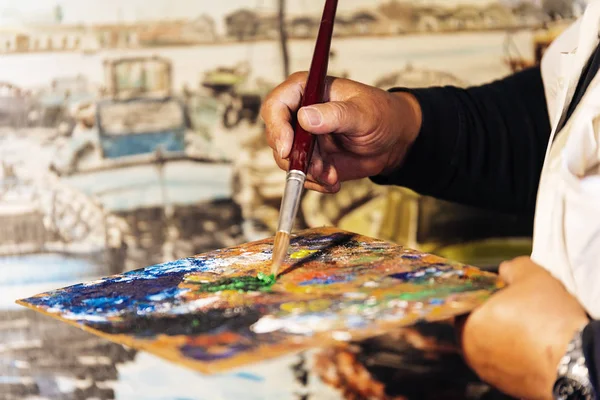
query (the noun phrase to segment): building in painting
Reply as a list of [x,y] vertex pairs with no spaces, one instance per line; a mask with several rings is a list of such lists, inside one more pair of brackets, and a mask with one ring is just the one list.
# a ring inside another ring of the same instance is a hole
[[258,14],[256,12],[246,9],[241,9],[233,12],[226,16],[225,19],[226,34],[229,39],[240,41],[255,40],[259,30],[260,23]]
[[198,17],[190,20],[175,20],[140,23],[137,27],[140,45],[146,47],[184,45],[190,45],[204,43],[208,43],[216,41],[217,37],[214,19],[206,15],[202,15]]
[[[313,16],[302,15],[293,18],[288,22],[288,26],[287,30],[290,37],[297,38],[305,38],[314,37],[318,31],[319,25],[319,21]],[[338,16],[336,19],[336,24],[334,28],[337,34],[339,30],[344,28],[344,20]]]
[[181,28],[181,34],[183,38],[197,43],[206,42],[213,42],[217,40],[216,24],[213,18],[207,15],[202,15],[183,24]]
[[279,27],[279,18],[277,14],[273,13],[262,13],[258,15],[258,25],[256,34],[257,38],[264,39],[276,39],[280,36]]
[[100,48],[132,48],[139,47],[139,31],[141,26],[146,24],[138,24],[125,25],[119,24],[113,24],[97,25],[90,27],[93,34],[97,39]]
[[520,2],[511,8],[513,14],[516,19],[516,25],[521,26],[531,27],[538,26],[548,20],[548,14],[546,14],[542,8],[537,5],[530,2]]
[[484,28],[483,16],[480,8],[473,5],[460,5],[445,15],[442,24],[445,30],[449,31],[458,30],[476,30]]
[[[218,36],[215,21],[210,15],[202,15],[192,18],[137,22],[124,24],[72,25],[55,22],[42,25],[0,27],[0,53],[16,53],[34,51],[84,51],[107,49],[189,45],[212,43],[223,39],[233,41],[272,40],[279,38],[279,19],[277,13],[256,11],[245,8],[236,10],[225,16],[224,21],[225,30],[224,37]],[[463,3],[453,6],[446,4],[390,0],[375,7],[368,7],[346,12],[338,11],[334,32],[335,36],[370,36],[393,35],[414,32],[446,32],[466,30],[488,30],[538,26],[548,19],[547,11],[559,8],[553,2],[554,8],[548,7],[549,0],[544,3],[545,9],[538,5],[525,1],[510,4],[492,1],[483,4]],[[289,38],[316,38],[320,24],[320,13],[287,16],[286,25]]]
[[0,51],[3,53],[19,53],[33,51],[66,51],[79,49],[84,31],[81,26],[63,26],[31,27],[21,26],[19,27],[6,27],[0,31]]
[[[403,33],[411,29],[406,20],[398,19],[393,19],[376,10],[365,9],[347,13],[340,12],[336,16],[336,20],[334,30],[334,35],[339,36],[368,36],[389,35]],[[318,16],[314,15],[303,15],[291,18],[288,23],[288,33],[291,37],[298,38],[313,38],[317,35],[320,24],[320,20]]]
[[414,30],[418,32],[437,32],[445,29],[444,22],[449,12],[445,8],[433,7],[419,7],[414,10]]
[[510,8],[501,4],[492,4],[482,9],[483,27],[489,29],[504,29],[518,26],[519,20]]
[[134,25],[108,25],[85,26],[81,25],[45,25],[10,27],[0,29],[0,53],[76,51],[83,51],[88,48],[134,48],[139,46],[138,33],[139,27]]

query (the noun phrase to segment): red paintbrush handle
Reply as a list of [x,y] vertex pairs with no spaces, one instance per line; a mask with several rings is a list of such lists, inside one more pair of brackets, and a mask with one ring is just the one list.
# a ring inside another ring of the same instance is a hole
[[[327,73],[330,49],[334,23],[338,0],[326,0],[310,69],[301,105],[303,107],[324,102],[324,90]],[[298,170],[306,173],[310,164],[315,142],[314,136],[306,131],[296,121],[295,126],[294,140],[290,156],[290,170]]]

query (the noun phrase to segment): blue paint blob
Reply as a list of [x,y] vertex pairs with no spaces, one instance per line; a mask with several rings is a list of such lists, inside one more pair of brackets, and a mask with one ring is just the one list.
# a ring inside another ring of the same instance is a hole
[[299,283],[299,286],[320,285],[327,285],[331,284],[349,282],[355,278],[351,275],[346,275],[344,276],[330,276],[322,278],[316,278]]
[[118,306],[128,300],[128,296],[117,296],[113,297],[105,297],[91,298],[82,300],[82,303],[90,307],[98,309],[102,309],[116,305]]
[[[122,276],[108,278],[91,285],[80,284],[52,292],[47,296],[28,299],[29,304],[51,308],[55,312],[61,312],[65,317],[83,321],[88,317],[92,317],[96,322],[103,318],[107,322],[109,317],[125,312],[131,312],[135,314],[147,314],[165,302],[172,305],[177,305],[181,302],[177,298],[179,291],[175,289],[183,279],[187,272],[171,272],[156,276],[151,279],[144,278],[135,280],[135,284],[130,284],[131,280],[123,280]],[[135,271],[137,275],[147,277],[146,272]],[[164,300],[157,302],[152,299],[156,295]]]
[[189,291],[189,289],[171,288],[172,289],[167,289],[159,293],[149,296],[147,296],[148,300],[152,301],[153,302],[157,302],[167,300],[176,297],[182,293]]
[[444,299],[431,299],[430,302],[430,304],[435,305],[441,305],[445,303]]
[[264,381],[264,378],[255,374],[250,373],[246,372],[240,372],[235,374],[232,376],[248,380],[258,382],[260,382]]
[[455,271],[450,266],[442,264],[432,264],[426,266],[420,267],[410,271],[388,275],[388,277],[400,280],[405,282],[418,283],[431,278],[441,276],[445,272],[449,270]]

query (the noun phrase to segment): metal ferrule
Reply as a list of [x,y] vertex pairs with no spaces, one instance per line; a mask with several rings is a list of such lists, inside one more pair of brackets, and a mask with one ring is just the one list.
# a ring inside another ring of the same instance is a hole
[[287,175],[285,189],[281,204],[278,228],[278,232],[284,232],[290,235],[292,230],[294,221],[298,211],[301,196],[304,185],[307,176],[301,171],[297,170],[290,170]]

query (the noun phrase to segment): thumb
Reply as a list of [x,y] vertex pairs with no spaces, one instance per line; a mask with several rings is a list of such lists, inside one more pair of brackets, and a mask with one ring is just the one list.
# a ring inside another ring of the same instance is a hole
[[528,257],[519,257],[510,261],[506,261],[500,264],[499,269],[499,275],[506,283],[510,285],[544,271],[543,269],[536,264]]
[[301,108],[298,113],[298,121],[302,127],[308,132],[315,134],[346,133],[350,133],[360,131],[367,125],[370,116],[365,113],[357,103],[350,101],[334,101],[326,103],[317,104]]

